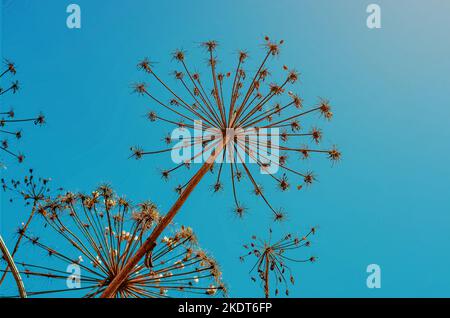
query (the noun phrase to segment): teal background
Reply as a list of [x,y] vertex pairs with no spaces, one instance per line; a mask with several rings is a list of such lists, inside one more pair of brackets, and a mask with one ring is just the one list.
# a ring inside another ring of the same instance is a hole
[[[8,178],[20,176],[31,166],[39,175],[52,178],[54,184],[75,191],[89,191],[102,182],[108,182],[120,193],[137,202],[148,199],[155,201],[163,212],[177,199],[172,190],[178,183],[175,177],[167,183],[160,179],[157,169],[170,167],[170,156],[148,157],[141,161],[129,160],[129,146],[140,145],[147,149],[159,149],[163,144],[161,140],[171,127],[160,124],[151,124],[143,117],[152,103],[131,93],[131,84],[146,78],[134,65],[145,56],[157,61],[157,71],[167,78],[177,66],[169,54],[176,48],[187,49],[189,64],[205,69],[205,54],[198,46],[199,42],[211,39],[219,41],[220,67],[234,68],[237,48],[250,51],[249,70],[254,70],[263,53],[260,46],[264,35],[286,40],[280,56],[272,61],[277,65],[287,64],[298,69],[303,76],[296,89],[309,105],[315,104],[318,96],[329,97],[336,117],[330,124],[313,117],[311,123],[325,128],[324,145],[337,144],[343,153],[342,161],[334,166],[319,156],[305,163],[318,174],[320,182],[305,190],[280,193],[267,178],[263,181],[275,206],[282,205],[289,214],[288,221],[273,225],[270,211],[250,194],[250,184],[241,187],[241,198],[251,210],[242,221],[232,214],[231,187],[214,196],[209,189],[214,179],[210,176],[202,182],[175,219],[177,223],[193,226],[203,247],[219,260],[232,297],[259,297],[263,291],[247,276],[252,262],[241,264],[238,259],[252,234],[265,235],[269,226],[279,235],[289,231],[302,233],[315,224],[320,227],[310,250],[299,250],[299,256],[317,255],[316,264],[292,265],[298,281],[290,294],[296,297],[450,297],[450,269],[449,156],[449,94],[450,48],[448,37],[450,26],[450,3],[446,1],[349,1],[160,1],[76,0],[82,10],[82,29],[70,30],[66,26],[68,0],[3,1],[1,20],[1,55],[16,61],[22,89],[18,95],[2,98],[2,105],[13,105],[18,116],[44,112],[47,118],[45,127],[24,129],[24,138],[16,146],[26,154],[26,162],[20,166],[1,154],[9,168],[1,173]],[[25,219],[27,210],[18,203],[11,205],[3,194],[0,218],[2,235],[11,245],[15,238],[14,229]],[[382,8],[382,28],[374,31],[366,27],[366,6],[373,2]],[[380,264],[382,272],[382,289],[367,289],[366,284],[366,266],[373,263]],[[38,263],[43,257],[28,246],[21,255]],[[6,289],[15,290],[9,280]],[[188,174],[182,173],[179,180],[185,180]]]

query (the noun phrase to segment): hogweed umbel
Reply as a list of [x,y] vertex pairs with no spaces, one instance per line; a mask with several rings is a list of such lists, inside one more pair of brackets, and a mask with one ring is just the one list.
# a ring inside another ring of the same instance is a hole
[[[26,206],[31,206],[31,210],[29,215],[25,222],[22,223],[17,230],[18,237],[11,253],[12,260],[18,251],[23,238],[30,226],[39,206],[48,202],[50,199],[51,190],[49,186],[50,178],[36,178],[33,173],[33,169],[29,169],[29,175],[25,176],[22,180],[14,180],[6,181],[3,177],[0,181],[1,186],[3,190],[16,195],[23,200]],[[0,278],[0,287],[4,281],[10,267],[10,265],[7,266]],[[14,198],[10,197],[10,202],[12,202]],[[62,190],[60,187],[58,191]]]
[[[184,140],[182,144],[154,151],[146,151],[141,146],[131,147],[133,158],[140,159],[145,156],[200,147],[189,158],[173,167],[160,171],[164,180],[183,168],[190,168],[192,162],[201,157],[205,157],[204,165],[185,182],[175,187],[180,196],[152,234],[137,252],[105,292],[102,297],[110,297],[125,279],[137,262],[154,248],[156,240],[163,230],[171,221],[202,178],[217,165],[217,176],[212,187],[213,191],[219,191],[223,188],[224,160],[230,157],[229,172],[235,211],[240,217],[247,210],[238,197],[237,184],[246,176],[256,196],[260,197],[272,212],[276,221],[285,219],[283,210],[272,205],[245,160],[244,155],[252,159],[258,169],[265,172],[273,165],[284,172],[280,177],[272,173],[267,173],[277,184],[280,190],[285,191],[291,187],[289,174],[298,179],[295,188],[300,189],[312,183],[316,178],[312,172],[295,169],[287,165],[289,154],[295,154],[305,160],[313,154],[325,154],[333,163],[341,159],[341,152],[334,146],[327,149],[314,148],[306,145],[286,146],[264,140],[261,145],[270,151],[281,152],[274,160],[256,146],[254,140],[245,141],[249,130],[260,139],[265,136],[267,129],[276,128],[279,132],[277,136],[283,142],[297,138],[305,138],[317,145],[322,139],[323,135],[320,129],[314,127],[303,133],[300,120],[312,114],[318,114],[329,121],[333,116],[328,99],[322,99],[315,105],[303,110],[303,99],[287,88],[299,81],[300,73],[283,65],[282,70],[285,74],[279,83],[267,80],[271,74],[266,65],[270,57],[278,56],[283,41],[275,42],[266,37],[264,44],[265,56],[253,76],[249,77],[243,67],[249,55],[246,51],[240,51],[234,72],[218,72],[216,52],[219,44],[215,41],[208,41],[201,44],[206,51],[209,70],[211,77],[210,88],[206,86],[199,73],[191,71],[187,63],[186,52],[177,49],[172,55],[173,59],[179,63],[181,69],[173,72],[174,78],[180,83],[181,91],[177,91],[164,82],[155,70],[154,63],[146,58],[139,63],[138,67],[152,78],[171,98],[166,102],[156,95],[147,83],[135,83],[134,90],[137,94],[148,97],[160,110],[149,112],[147,118],[152,122],[160,121],[179,129],[204,130],[211,132],[206,140],[201,136]],[[268,104],[274,99],[280,100],[287,97],[287,101]],[[164,142],[169,144],[173,141],[165,135]],[[167,112],[169,116],[159,114],[162,110]],[[227,85],[231,88],[228,94],[225,89]],[[247,77],[251,79],[246,86]],[[289,111],[293,112],[289,115],[285,114]],[[226,79],[232,79],[229,84]]]
[[[269,239],[265,241],[255,236],[252,236],[252,242],[243,246],[249,251],[239,259],[242,261],[249,257],[256,257],[256,261],[249,273],[256,271],[258,278],[263,284],[265,297],[268,298],[270,295],[270,282],[275,282],[275,296],[279,295],[279,286],[281,283],[284,287],[285,296],[289,296],[289,285],[294,285],[295,281],[294,275],[287,263],[299,263],[312,262],[316,261],[316,257],[312,256],[302,259],[297,259],[288,254],[300,248],[310,246],[309,236],[315,234],[317,228],[311,228],[309,232],[304,236],[300,237],[288,234],[276,242],[272,242],[272,230],[270,230]],[[251,280],[256,282],[257,278],[252,275]]]
[[[132,255],[140,246],[161,218],[156,206],[150,202],[145,202],[135,205],[131,204],[126,198],[117,196],[109,186],[103,185],[90,194],[68,192],[47,203],[40,205],[37,212],[43,219],[47,227],[60,238],[59,245],[66,245],[57,249],[40,237],[27,233],[23,235],[29,243],[51,258],[51,265],[22,262],[16,262],[22,267],[21,274],[28,278],[44,277],[54,281],[67,282],[68,276],[65,272],[68,266],[74,266],[80,269],[81,274],[72,278],[80,284],[77,288],[59,288],[28,291],[29,296],[63,293],[76,295],[82,293],[84,297],[97,297],[101,294]],[[226,290],[221,278],[221,271],[216,261],[199,248],[197,240],[192,230],[188,227],[181,227],[161,238],[158,248],[154,250],[150,267],[146,267],[143,262],[136,265],[114,296],[118,298],[183,296],[184,295],[200,295],[213,296]],[[46,241],[51,241],[49,236]]]
[[[282,210],[272,205],[245,159],[249,159],[256,164],[260,171],[268,171],[271,164],[283,172],[280,177],[272,173],[267,173],[282,191],[288,190],[292,184],[287,175],[295,177],[295,187],[299,189],[314,182],[316,178],[312,172],[295,169],[288,165],[289,153],[297,154],[303,159],[308,159],[312,153],[324,153],[333,161],[340,160],[341,154],[335,146],[330,149],[317,149],[304,145],[292,147],[271,143],[271,138],[278,138],[283,142],[296,138],[306,138],[318,145],[323,137],[323,131],[313,126],[309,131],[303,132],[299,120],[316,112],[328,120],[333,116],[329,102],[321,98],[317,105],[305,110],[302,98],[287,89],[288,85],[294,85],[299,79],[300,73],[283,65],[282,70],[286,73],[280,84],[268,81],[270,73],[266,65],[269,57],[279,55],[282,42],[271,42],[267,37],[265,41],[266,55],[250,83],[246,92],[244,90],[247,73],[242,67],[248,58],[248,52],[240,51],[238,55],[238,63],[234,72],[232,84],[228,83],[231,89],[231,94],[225,94],[226,80],[231,77],[231,72],[217,73],[217,59],[215,55],[218,44],[214,40],[202,43],[208,54],[208,61],[212,77],[211,92],[204,86],[199,73],[192,73],[188,67],[185,52],[177,49],[172,55],[174,60],[179,62],[181,69],[173,72],[175,79],[179,82],[185,96],[169,87],[157,74],[151,61],[146,58],[138,64],[139,68],[149,75],[172,96],[167,103],[150,91],[146,83],[136,83],[134,89],[136,93],[149,97],[161,110],[149,112],[147,117],[151,122],[160,121],[181,129],[202,130],[213,132],[206,136],[195,136],[174,146],[155,151],[145,151],[140,146],[132,147],[132,156],[138,160],[145,156],[170,152],[174,150],[181,151],[193,148],[194,152],[189,158],[173,167],[161,170],[161,176],[166,179],[183,168],[190,169],[191,163],[212,152],[215,157],[213,161],[218,167],[217,175],[211,188],[215,193],[223,189],[224,163],[229,163],[229,176],[232,189],[235,212],[241,217],[245,209],[243,204],[239,199],[237,185],[245,175],[254,190],[254,194],[262,199],[273,213],[275,221],[284,219]],[[194,179],[193,175],[189,180],[177,186],[175,190],[180,194]],[[282,152],[273,158],[260,148],[271,151]],[[169,135],[163,139],[167,145],[177,141]],[[288,99],[283,103],[278,101],[269,106],[269,102],[274,99],[280,100],[284,97]],[[179,118],[171,118],[159,113],[163,110]],[[278,134],[267,132],[269,128],[278,128]],[[295,110],[291,116],[284,114],[291,110]],[[234,133],[231,137],[226,134],[230,132]],[[209,169],[213,172],[213,164]]]

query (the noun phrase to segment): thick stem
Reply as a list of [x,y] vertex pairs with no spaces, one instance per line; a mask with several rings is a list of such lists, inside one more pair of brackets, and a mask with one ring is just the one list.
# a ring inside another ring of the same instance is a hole
[[20,297],[23,298],[27,298],[27,296],[24,285],[19,272],[10,253],[9,252],[6,245],[1,236],[0,237],[0,249],[9,267],[16,282],[19,292]]
[[158,238],[166,227],[168,226],[194,189],[203,177],[210,169],[213,165],[218,155],[221,153],[229,139],[227,137],[226,140],[218,145],[210,156],[193,177],[185,189],[166,215],[164,217],[155,228],[152,233],[129,260],[119,273],[118,273],[105,290],[101,296],[101,298],[113,298],[119,288],[133,270],[138,263],[145,255],[153,250],[156,244]]
[[264,276],[265,286],[264,284],[265,293],[265,297],[268,298],[269,298],[269,256],[267,252],[266,253],[266,257],[265,255],[266,261],[265,272]]

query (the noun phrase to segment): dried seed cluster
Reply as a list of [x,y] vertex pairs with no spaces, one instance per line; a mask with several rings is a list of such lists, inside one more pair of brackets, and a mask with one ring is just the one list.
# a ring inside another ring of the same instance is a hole
[[[181,146],[175,146],[180,150],[194,147],[194,152],[189,160],[170,168],[161,170],[161,176],[165,181],[182,168],[190,169],[190,162],[202,156],[220,143],[225,143],[220,162],[216,159],[217,175],[211,189],[217,193],[224,188],[223,178],[225,166],[229,166],[229,176],[232,188],[235,214],[242,217],[247,209],[238,198],[237,184],[246,176],[256,196],[260,197],[273,213],[275,220],[283,220],[285,216],[283,210],[272,205],[262,188],[258,183],[250,165],[245,162],[244,155],[253,160],[258,170],[268,169],[269,164],[277,165],[282,175],[269,174],[282,192],[291,188],[291,182],[295,182],[295,188],[299,190],[305,185],[311,185],[316,178],[312,172],[290,167],[287,162],[291,159],[295,162],[297,158],[306,159],[315,153],[324,154],[334,162],[341,158],[341,152],[334,146],[329,149],[317,149],[304,144],[299,146],[275,145],[267,141],[263,146],[270,150],[276,149],[280,155],[273,162],[260,149],[239,135],[251,128],[260,135],[264,128],[279,128],[279,138],[284,143],[297,138],[306,138],[314,144],[319,144],[324,136],[321,129],[315,127],[303,132],[303,119],[314,114],[318,114],[329,121],[333,116],[328,99],[320,99],[317,104],[304,110],[303,99],[287,88],[299,82],[300,73],[283,65],[282,70],[285,74],[279,83],[269,80],[271,73],[267,65],[270,57],[279,56],[283,41],[273,41],[266,37],[264,41],[265,55],[256,72],[250,77],[244,67],[249,56],[246,51],[239,51],[237,65],[234,72],[227,71],[219,72],[217,54],[218,43],[214,40],[201,43],[207,54],[210,82],[204,81],[200,73],[191,71],[192,67],[189,68],[185,50],[175,50],[172,54],[172,59],[179,63],[180,69],[173,72],[174,78],[179,83],[180,89],[173,89],[158,75],[153,63],[147,57],[138,64],[138,68],[148,74],[155,83],[154,87],[144,83],[134,84],[134,91],[151,99],[157,109],[149,112],[147,118],[152,122],[160,122],[180,128],[198,130],[194,122],[200,120],[202,130],[212,130],[223,132],[221,136],[207,140],[200,137],[193,137]],[[166,153],[172,151],[174,146],[155,151],[144,151],[142,147],[131,147],[133,158],[140,159],[146,155]],[[170,95],[168,102],[155,95],[160,87]],[[178,185],[175,189],[180,195],[192,180],[194,176],[186,182]],[[236,137],[228,140],[225,135],[226,129],[235,131]],[[167,135],[162,139],[167,146],[175,141]],[[236,159],[224,165],[226,155]],[[299,154],[298,158],[287,154]],[[210,172],[216,170],[213,165]]]
[[[55,248],[50,244],[44,243],[40,237],[32,235],[29,229],[21,231],[21,235],[33,246],[44,252],[48,256],[52,258],[52,266],[22,262],[17,263],[23,267],[22,273],[28,278],[44,277],[65,282],[67,278],[66,267],[71,264],[78,265],[83,273],[79,278],[81,283],[81,289],[62,288],[33,291],[28,291],[29,296],[56,293],[79,293],[82,289],[85,297],[99,297],[104,290],[146,238],[161,218],[156,206],[150,202],[134,205],[125,198],[117,196],[110,186],[104,185],[89,194],[67,192],[52,199],[45,197],[38,201],[36,213],[42,217],[46,227],[50,229],[59,236],[59,248]],[[190,295],[213,295],[225,293],[226,289],[221,279],[221,271],[216,261],[199,248],[196,238],[191,228],[182,226],[177,230],[165,235],[154,250],[148,268],[143,261],[137,265],[117,291],[114,297],[161,297]],[[25,200],[31,196],[25,191],[20,191]]]
[[[6,136],[12,137],[17,140],[22,138],[22,130],[18,126],[23,123],[32,122],[36,125],[41,125],[45,123],[45,118],[43,114],[39,114],[35,117],[29,118],[16,118],[14,109],[5,110],[4,105],[0,105],[0,134],[6,137],[1,140],[0,149],[7,154],[16,158],[20,164],[25,158],[22,153],[10,150],[10,144]],[[15,76],[17,72],[16,67],[14,63],[6,60],[4,63],[4,68],[0,74],[0,80],[9,76]],[[8,94],[15,94],[20,90],[20,85],[18,81],[14,80],[5,88],[0,87],[0,96]]]

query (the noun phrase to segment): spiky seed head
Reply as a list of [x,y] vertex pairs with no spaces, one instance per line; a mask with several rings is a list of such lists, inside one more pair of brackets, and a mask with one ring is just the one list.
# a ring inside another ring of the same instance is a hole
[[267,68],[263,68],[259,73],[259,76],[262,81],[264,81],[270,74],[269,70]]
[[295,107],[299,109],[302,108],[303,102],[303,101],[298,95],[291,92],[290,93],[289,95],[292,99],[293,104],[294,102]]
[[270,90],[271,94],[276,95],[281,95],[284,91],[284,89],[280,86],[274,83],[270,84]]
[[273,56],[279,55],[280,51],[280,44],[284,43],[280,41],[280,43],[271,42],[268,40],[266,40],[266,42],[265,46],[269,54],[270,54]]
[[151,122],[155,122],[157,119],[158,118],[156,112],[152,111],[150,111],[149,113],[148,111],[147,117]]
[[41,125],[45,124],[45,117],[41,112],[36,118],[34,121],[34,124],[37,125]]
[[328,152],[328,156],[330,160],[335,161],[339,161],[341,158],[341,153],[334,145],[333,149],[332,149]]
[[211,40],[209,41],[204,42],[203,41],[202,46],[207,49],[208,52],[212,52],[215,51],[218,45],[217,41]]
[[173,59],[174,59],[181,62],[182,61],[184,61],[185,57],[185,52],[182,50],[178,49],[174,51],[172,55]]
[[310,133],[311,133],[312,138],[318,145],[322,139],[323,135],[321,130],[317,128],[313,128]]
[[237,205],[234,210],[234,211],[238,217],[242,218],[244,216],[245,210],[246,210],[244,206],[240,205]]
[[332,119],[333,115],[332,110],[331,112],[331,107],[328,100],[326,100],[322,99],[320,102],[319,107],[321,115],[325,117],[325,118],[329,120]]
[[314,174],[311,172],[307,172],[309,173],[305,174],[304,178],[304,182],[307,186],[308,185],[312,184],[315,179]]
[[152,68],[153,64],[148,58],[144,58],[141,62],[138,63],[137,67],[147,73],[152,73]]
[[9,72],[14,75],[16,74],[16,70],[15,65],[14,63],[10,61],[6,61],[7,67]]
[[290,185],[288,181],[287,175],[285,174],[284,173],[282,177],[279,181],[278,184],[279,188],[283,191],[285,191],[289,189]]
[[134,85],[134,92],[140,95],[142,95],[146,92],[146,88],[148,86],[144,83],[137,83],[135,84]]
[[287,79],[289,83],[293,84],[299,79],[299,75],[301,75],[296,71],[294,70],[290,70]]
[[130,149],[132,152],[132,157],[133,157],[137,160],[141,159],[143,155],[143,151],[144,152],[142,148],[138,147],[131,147]]
[[301,153],[302,157],[302,159],[308,159],[310,155],[310,149],[309,151],[308,147],[304,146],[299,152]]
[[280,133],[280,137],[283,142],[286,142],[288,139],[288,134],[286,130],[284,130]]
[[179,194],[179,196],[182,192],[182,188],[183,189],[181,185],[179,185],[175,188],[175,192]]
[[242,63],[244,63],[247,58],[248,58],[248,53],[245,51],[239,51],[239,61]]
[[301,129],[301,125],[300,125],[299,121],[295,120],[293,120],[290,124],[291,129],[293,132],[298,131]]
[[175,78],[179,80],[183,79],[184,75],[184,73],[179,71],[174,71],[173,74]]
[[20,86],[19,81],[14,81],[13,83],[12,81],[11,87],[10,87],[14,95],[20,88]]
[[281,210],[277,211],[276,211],[274,215],[274,221],[277,222],[281,222],[285,220],[286,218],[286,214]]
[[221,182],[216,182],[213,186],[213,191],[216,193],[223,189],[223,186]]
[[162,170],[161,172],[161,176],[164,180],[168,180],[168,179],[170,175],[170,171],[166,170]]
[[260,185],[258,185],[254,187],[253,192],[256,196],[262,195],[263,191],[263,187]]

